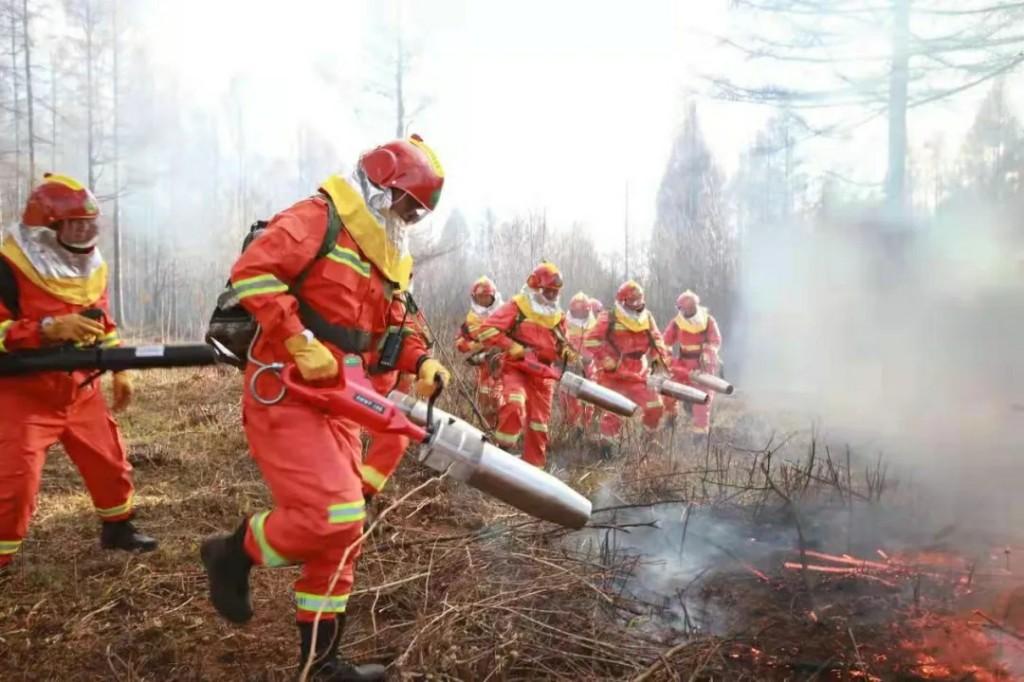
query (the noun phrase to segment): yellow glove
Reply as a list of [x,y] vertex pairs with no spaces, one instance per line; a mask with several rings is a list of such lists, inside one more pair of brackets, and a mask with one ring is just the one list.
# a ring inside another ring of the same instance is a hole
[[113,380],[112,384],[113,392],[113,412],[119,412],[123,410],[130,404],[134,391],[132,376],[127,370],[113,373]]
[[580,355],[570,346],[566,346],[562,348],[560,355],[562,359],[568,363],[573,363],[580,359]]
[[45,319],[40,327],[40,335],[46,342],[58,342],[63,341],[79,343],[85,345],[92,345],[105,334],[105,329],[102,323],[79,314],[74,313]]
[[477,341],[474,341],[469,344],[467,353],[472,354],[477,352],[484,348],[483,344]]
[[618,364],[615,359],[610,357],[606,357],[601,361],[601,366],[603,370],[608,372],[613,371],[617,368]]
[[511,346],[506,351],[507,357],[513,360],[522,360],[525,356],[525,349],[520,343],[513,342]]
[[432,358],[428,358],[421,363],[419,370],[418,377],[415,389],[419,397],[426,399],[432,396],[436,389],[435,379],[440,378],[442,385],[447,385],[450,380],[450,373],[441,363]]
[[285,342],[286,349],[294,358],[303,380],[310,382],[329,380],[338,376],[338,362],[334,355],[318,340],[305,334],[299,334],[288,338]]

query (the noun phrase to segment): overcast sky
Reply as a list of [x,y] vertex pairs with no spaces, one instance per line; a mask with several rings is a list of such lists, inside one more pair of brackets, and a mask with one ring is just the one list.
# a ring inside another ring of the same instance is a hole
[[[542,208],[556,226],[581,220],[612,249],[621,242],[624,186],[629,182],[631,221],[638,231],[648,231],[654,217],[654,201],[673,136],[680,123],[688,89],[697,85],[696,74],[737,66],[728,53],[702,35],[726,33],[738,20],[726,0],[599,2],[592,0],[425,0],[405,3],[402,19],[406,36],[419,55],[410,85],[414,95],[429,95],[431,104],[411,127],[435,147],[449,172],[443,211],[457,206],[472,216],[488,206],[501,213]],[[392,134],[393,117],[366,92],[365,83],[374,71],[373,44],[392,40],[384,26],[394,18],[394,4],[347,1],[263,3],[228,0],[179,0],[159,3],[138,22],[163,74],[180,79],[192,96],[214,109],[233,85],[246,99],[252,149],[262,154],[285,158],[294,153],[297,126],[303,122],[325,132],[349,157]],[[769,112],[744,105],[699,101],[703,127],[718,158],[729,172]],[[877,125],[861,128],[855,141],[811,147],[812,153],[859,179],[879,182],[884,172],[884,127]],[[955,106],[939,106],[911,114],[912,135],[920,143],[938,128],[957,138],[967,126],[984,87],[965,95]],[[326,88],[325,75],[335,83]]]

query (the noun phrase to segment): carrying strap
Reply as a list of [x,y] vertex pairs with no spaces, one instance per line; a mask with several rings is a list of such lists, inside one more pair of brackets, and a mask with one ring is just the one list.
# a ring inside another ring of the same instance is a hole
[[0,257],[0,300],[7,309],[13,319],[18,319],[21,315],[19,299],[20,299],[18,284],[11,266],[5,258]]
[[324,239],[316,255],[296,277],[289,288],[290,293],[297,299],[299,316],[303,323],[317,338],[329,342],[347,353],[361,353],[369,350],[372,344],[372,334],[367,330],[330,323],[304,300],[298,293],[308,276],[313,266],[321,259],[327,256],[334,249],[343,227],[341,220],[331,198],[320,195],[328,206],[328,224]]

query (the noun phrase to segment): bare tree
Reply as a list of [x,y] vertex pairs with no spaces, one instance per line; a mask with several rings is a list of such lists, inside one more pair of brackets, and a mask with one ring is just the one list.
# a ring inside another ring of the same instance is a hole
[[[735,0],[733,5],[750,13],[754,29],[741,35],[720,37],[721,43],[745,57],[746,65],[766,64],[792,82],[793,69],[800,69],[799,87],[775,82],[771,77],[755,82],[726,75],[708,76],[714,94],[722,98],[809,110],[829,110],[837,113],[834,120],[813,130],[810,135],[842,133],[884,114],[888,120],[888,162],[884,187],[888,207],[897,215],[901,214],[906,200],[907,114],[911,109],[954,96],[1013,69],[1023,60],[1024,32],[1019,30],[1024,13],[1024,3],[987,0],[962,0],[955,9],[945,0]],[[859,46],[881,30],[889,33],[889,48],[868,54]]]
[[736,243],[726,214],[722,172],[712,157],[701,130],[695,105],[691,104],[682,128],[675,141],[657,197],[657,216],[652,236],[648,296],[652,310],[661,315],[670,315],[677,295],[684,289],[694,289],[727,317],[733,291],[736,265]]
[[[403,20],[405,13],[404,0],[394,0],[392,17],[375,30],[371,38],[376,40],[370,52],[370,77],[366,87],[369,93],[385,101],[392,108],[395,137],[402,138],[409,134],[412,123],[430,104],[429,98],[415,94],[411,83],[416,64],[420,56],[420,50],[410,42],[403,28]],[[386,3],[381,3],[380,8],[388,7]]]

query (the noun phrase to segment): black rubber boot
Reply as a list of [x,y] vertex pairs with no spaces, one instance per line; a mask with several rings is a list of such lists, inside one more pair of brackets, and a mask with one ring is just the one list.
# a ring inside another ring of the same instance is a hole
[[101,531],[100,544],[103,549],[116,549],[137,552],[149,552],[155,550],[159,544],[157,540],[138,531],[129,519],[115,522],[103,522]]
[[321,620],[317,626],[315,646],[313,640],[314,623],[304,622],[297,623],[300,636],[300,648],[299,671],[304,669],[312,646],[315,653],[309,679],[318,682],[368,682],[385,679],[386,667],[376,664],[354,665],[341,658],[338,654],[339,643],[344,629],[345,614],[338,614],[335,620]]
[[253,615],[250,595],[249,576],[253,563],[244,549],[244,541],[249,519],[245,519],[234,533],[211,536],[203,541],[200,552],[202,561],[207,573],[209,582],[210,600],[217,611],[226,619],[235,623],[246,623]]

